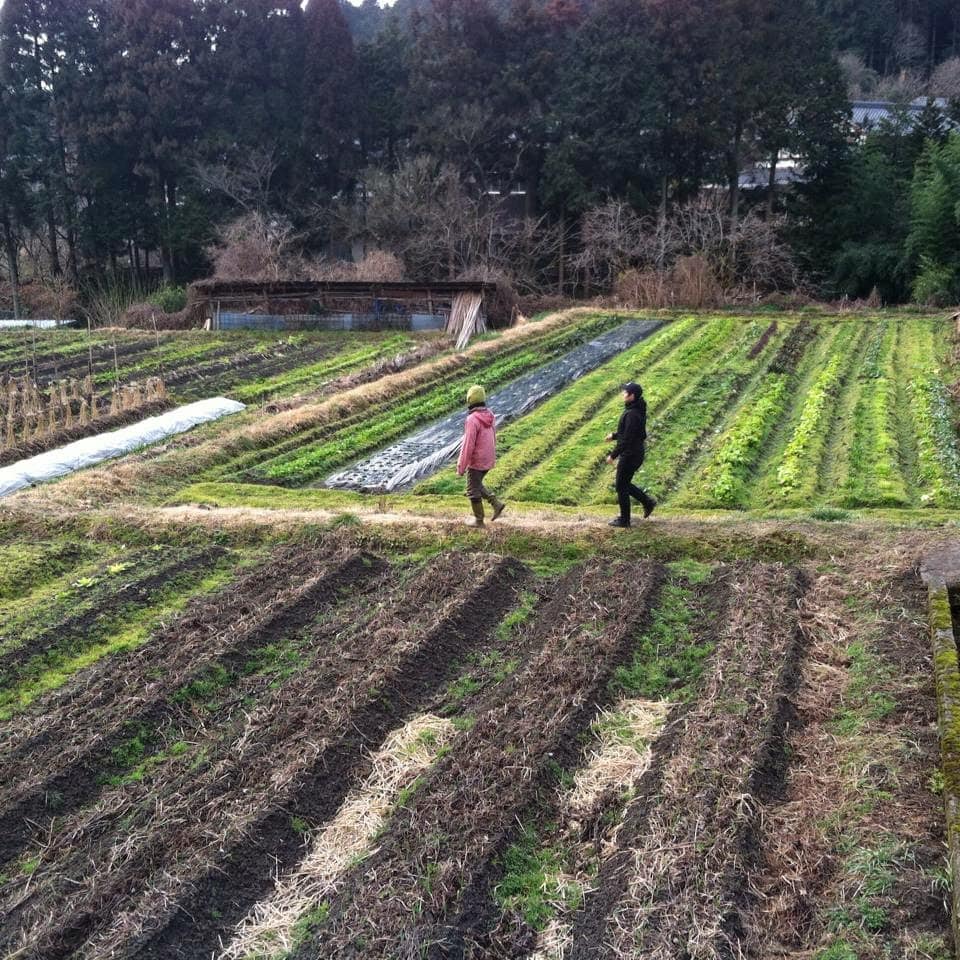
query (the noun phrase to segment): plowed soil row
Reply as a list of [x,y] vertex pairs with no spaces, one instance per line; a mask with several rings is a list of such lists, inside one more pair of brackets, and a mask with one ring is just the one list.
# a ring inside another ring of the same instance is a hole
[[640,793],[627,809],[614,854],[603,863],[596,888],[575,923],[571,960],[643,956],[665,960],[678,957],[729,958],[755,954],[741,916],[749,901],[749,879],[756,862],[760,820],[764,807],[780,799],[787,762],[786,739],[794,714],[791,698],[796,690],[805,643],[795,607],[803,587],[796,573],[779,566],[755,567],[747,579],[739,583],[701,698],[667,729],[668,755],[652,767]]
[[[37,701],[26,714],[0,726],[0,760],[9,774],[8,785],[30,780],[35,770],[50,771],[59,762],[70,762],[95,739],[123,719],[139,704],[148,703],[185,682],[198,669],[274,615],[279,608],[293,600],[344,558],[335,554],[282,547],[268,555],[257,568],[214,595],[191,601],[180,618],[153,636],[148,644],[130,653],[105,658],[61,688]],[[77,718],[95,714],[96,726],[77,725]],[[285,588],[277,584],[282,583],[294,584]]]
[[[216,897],[225,893],[217,868],[244,871],[244,858],[230,859],[253,837],[276,827],[282,835],[266,840],[259,884],[270,882],[270,851],[283,848],[288,805],[307,804],[332,791],[331,813],[351,778],[331,769],[333,763],[360,765],[360,746],[379,739],[396,715],[399,691],[429,675],[438,651],[441,676],[452,658],[444,645],[475,643],[487,616],[492,626],[511,602],[517,569],[513,562],[456,558],[442,558],[378,607],[346,628],[332,621],[313,638],[320,651],[313,664],[255,707],[236,741],[224,745],[215,758],[195,773],[186,770],[162,783],[135,787],[133,808],[116,806],[102,825],[95,810],[81,827],[68,831],[49,871],[44,861],[31,880],[33,890],[22,890],[9,901],[15,922],[3,933],[28,948],[28,955],[59,958],[81,948],[85,956],[125,956],[141,950],[170,923],[179,907],[194,913],[189,905],[205,891],[204,876],[216,877]],[[373,715],[382,718],[370,736],[363,728]],[[44,905],[56,901],[62,908],[52,919]],[[235,910],[242,915],[250,895]],[[196,931],[201,940],[211,932]],[[474,584],[464,595],[463,584]]]
[[[538,806],[523,819],[542,828],[545,841],[566,852],[565,872],[589,889],[601,852],[612,847],[621,822],[618,814],[627,795],[654,797],[666,763],[673,753],[677,732],[689,706],[681,701],[670,708],[661,733],[652,744],[648,764],[636,781],[622,781],[600,793],[589,809],[577,812],[573,821],[567,795],[570,780],[582,773],[594,748],[594,735],[584,736],[568,745],[567,756],[553,756],[565,762],[565,777],[558,789],[546,793]],[[464,956],[518,960],[531,955],[538,946],[538,931],[519,912],[502,909],[496,898],[496,888],[503,882],[507,850],[500,851],[491,858],[491,866],[474,896],[475,910],[462,912],[455,939]],[[696,588],[692,603],[691,642],[701,649],[715,649],[720,624],[726,623],[731,599],[737,595],[736,582],[750,574],[750,566],[717,567],[706,582]],[[620,704],[614,698],[605,708],[619,714]],[[570,918],[566,915],[556,918],[567,924]],[[546,829],[556,823],[555,834]]]
[[[89,353],[86,349],[76,353],[66,354],[51,351],[37,354],[36,359],[28,352],[13,360],[5,361],[0,368],[0,372],[19,377],[26,372],[37,381],[39,386],[48,386],[52,381],[68,377],[84,378],[91,370]],[[116,364],[126,366],[130,360],[146,355],[156,348],[155,339],[142,338],[132,342],[119,340],[116,345]],[[92,371],[94,375],[114,369],[115,359],[113,344],[102,343],[94,344]]]
[[591,719],[616,666],[624,661],[662,579],[662,569],[652,564],[615,565],[590,564],[580,569],[570,586],[541,615],[547,631],[540,653],[514,675],[500,704],[483,715],[435,769],[409,806],[397,812],[393,827],[376,855],[355,870],[331,907],[329,919],[296,957],[367,957],[445,955],[472,886],[540,790],[555,777],[554,756],[565,751]]
[[[114,757],[135,730],[142,739],[145,731],[155,731],[177,710],[176,693],[211,666],[229,672],[239,667],[253,650],[278,636],[288,635],[311,623],[320,613],[336,605],[345,589],[357,589],[384,569],[384,565],[358,553],[341,558],[316,557],[300,571],[307,578],[294,595],[268,605],[268,612],[244,629],[204,637],[201,648],[196,629],[193,640],[180,632],[184,645],[175,650],[178,663],[163,662],[171,652],[161,637],[149,650],[152,656],[137,658],[139,668],[151,662],[150,670],[159,677],[149,694],[130,699],[115,689],[111,708],[96,710],[97,728],[85,731],[86,744],[65,753],[62,741],[58,742],[60,761],[54,771],[41,767],[41,773],[19,781],[0,810],[0,864],[8,862],[37,839],[51,833],[54,818],[63,818],[96,798],[108,780],[122,771]],[[35,772],[37,749],[43,745],[35,740],[25,760]],[[166,633],[170,638],[178,633],[179,622]],[[193,646],[193,658],[187,652]]]
[[220,392],[229,393],[230,389],[242,382],[267,379],[333,357],[338,351],[338,346],[332,342],[315,346],[285,346],[283,355],[278,356],[274,353],[241,353],[208,362],[186,366],[172,366],[164,371],[164,383],[178,394],[188,399],[205,397]]
[[375,685],[376,697],[357,706],[340,729],[331,725],[325,751],[313,762],[281,807],[270,804],[242,838],[195,881],[187,902],[179,901],[177,913],[135,955],[145,960],[210,955],[251,908],[270,891],[274,876],[296,865],[304,852],[296,823],[322,824],[334,815],[350,789],[369,772],[368,751],[380,744],[390,731],[418,712],[455,675],[458,661],[469,651],[481,648],[516,598],[516,590],[525,578],[523,570],[512,562],[499,562],[494,570],[435,626]]

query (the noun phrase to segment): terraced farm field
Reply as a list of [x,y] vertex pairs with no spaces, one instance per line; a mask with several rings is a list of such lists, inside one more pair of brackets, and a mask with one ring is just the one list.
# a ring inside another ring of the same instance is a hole
[[[282,345],[284,372],[248,365],[181,383],[270,401],[115,461],[0,499],[0,948],[1,960],[327,960],[441,958],[560,960],[947,960],[955,955],[951,913],[960,824],[942,805],[960,795],[950,683],[960,684],[949,610],[960,582],[958,462],[952,329],[928,316],[679,316],[501,428],[496,482],[508,493],[509,512],[481,531],[464,528],[461,483],[445,468],[410,491],[380,496],[324,488],[326,477],[459,410],[469,383],[500,389],[623,324],[624,313],[581,310],[528,323],[453,351],[444,339],[399,343],[341,335],[329,362],[353,356],[343,372],[315,370],[328,338]],[[619,414],[618,382],[641,378],[650,404],[650,446],[643,479],[663,501],[651,520],[617,532],[603,523],[612,502],[603,438]],[[957,558],[928,597],[919,569],[933,550]],[[165,356],[207,345],[199,333],[160,342]],[[219,349],[252,350],[247,339],[219,341]]]
[[[158,539],[106,550],[63,540],[5,546],[0,657],[0,955],[14,957],[652,957],[808,956],[841,942],[872,958],[876,945],[946,944],[943,902],[932,880],[940,866],[940,819],[925,792],[937,748],[926,690],[921,587],[889,558],[844,598],[838,565],[759,557],[784,550],[771,539],[748,560],[666,559],[530,544],[525,560],[504,551],[391,549],[342,530],[317,545],[189,546]],[[869,745],[869,770],[856,760]]]
[[[501,459],[495,474],[502,495],[514,500],[567,505],[613,504],[612,471],[603,464],[604,435],[616,425],[620,402],[613,385],[635,376],[642,382],[649,409],[648,460],[636,479],[666,505],[680,509],[732,509],[941,507],[960,507],[960,463],[945,361],[945,327],[927,319],[751,321],[727,317],[703,321],[696,318],[681,320],[582,380],[500,433]],[[454,493],[459,483],[450,470],[419,485],[418,493]]]

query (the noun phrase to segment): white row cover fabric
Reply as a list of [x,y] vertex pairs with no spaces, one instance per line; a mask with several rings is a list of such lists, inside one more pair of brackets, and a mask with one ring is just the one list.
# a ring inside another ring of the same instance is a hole
[[31,327],[38,329],[52,329],[60,327],[66,327],[66,321],[62,324],[55,320],[49,319],[36,319],[38,320],[26,319],[15,320],[9,319],[0,320],[0,330],[5,329],[23,329]]
[[17,462],[0,470],[0,498],[30,485],[59,477],[187,431],[200,424],[213,421],[245,409],[245,405],[234,400],[219,397],[201,400],[149,418],[119,429],[84,438],[66,445]]

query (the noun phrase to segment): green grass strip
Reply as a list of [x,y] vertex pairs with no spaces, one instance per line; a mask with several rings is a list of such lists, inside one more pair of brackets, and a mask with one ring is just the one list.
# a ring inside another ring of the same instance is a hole
[[92,555],[92,549],[89,545],[71,542],[55,543],[16,543],[0,546],[0,612],[5,603],[27,597],[40,586],[67,573]]
[[183,611],[191,599],[212,594],[232,580],[239,570],[224,562],[198,582],[194,582],[185,592],[171,591],[167,597],[148,610],[139,610],[135,622],[125,624],[88,647],[81,653],[50,668],[6,691],[0,692],[0,721],[5,721],[26,709],[39,697],[64,685],[77,673],[95,664],[104,657],[130,651],[148,642],[153,631]]
[[708,660],[714,649],[714,644],[697,639],[693,629],[698,615],[696,603],[697,588],[711,576],[710,565],[693,561],[682,561],[668,565],[669,576],[662,589],[649,628],[638,638],[630,663],[617,669],[611,682],[611,693],[628,698],[663,699],[685,702],[694,696]]
[[[61,602],[57,606],[59,610],[69,610],[69,618],[52,628],[41,622],[32,625],[33,629],[19,632],[12,647],[4,647],[3,654],[16,654],[20,647],[38,642],[43,645],[27,658],[22,656],[12,661],[7,673],[0,677],[0,689],[15,689],[23,683],[81,655],[91,645],[137,619],[152,607],[200,580],[215,565],[196,552],[176,551],[160,565],[140,565],[137,579],[132,582],[133,589],[125,594],[123,571],[104,580],[92,598],[78,608]],[[148,587],[147,582],[154,579],[161,581]],[[81,617],[82,628],[78,627],[76,617]]]

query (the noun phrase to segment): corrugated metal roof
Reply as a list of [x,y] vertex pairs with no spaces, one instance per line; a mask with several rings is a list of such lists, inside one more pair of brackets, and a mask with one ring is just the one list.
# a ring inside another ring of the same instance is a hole
[[937,98],[929,100],[925,98],[918,98],[907,104],[896,104],[891,101],[871,100],[853,101],[851,105],[853,122],[855,126],[867,129],[875,129],[882,121],[894,119],[898,112],[902,112],[905,116],[905,122],[909,127],[911,119],[919,115],[926,107],[929,102],[942,111],[946,111],[948,104],[944,98]]

